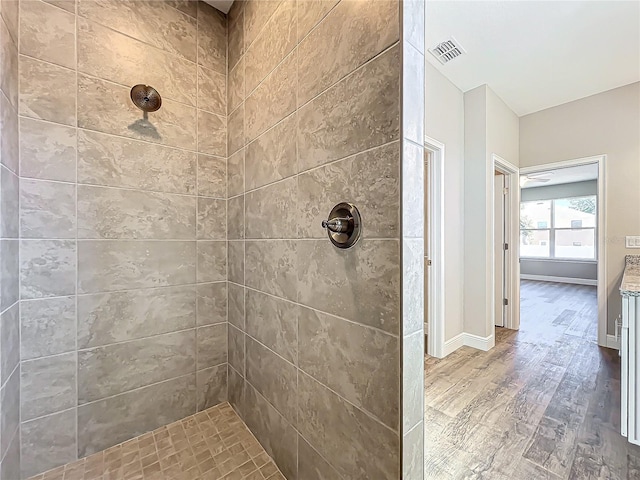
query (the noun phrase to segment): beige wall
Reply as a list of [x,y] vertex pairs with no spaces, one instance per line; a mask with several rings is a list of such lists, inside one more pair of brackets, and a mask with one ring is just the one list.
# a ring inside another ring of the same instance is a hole
[[[399,1],[298,2],[236,1],[229,14],[228,234],[229,238],[229,400],[287,477],[309,480],[324,478],[398,479],[400,466],[399,339],[401,323],[400,308],[400,86]],[[339,250],[330,243],[321,224],[333,206],[344,200],[359,206],[363,219],[363,237],[353,249]]]
[[640,132],[640,83],[635,83],[525,116],[520,118],[520,167],[527,167],[603,154],[607,154],[605,178],[607,230],[605,244],[607,259],[608,317],[608,334],[614,334],[614,323],[621,311],[621,302],[618,290],[624,264],[624,256],[635,252],[625,248],[625,235],[640,235]]
[[445,295],[445,340],[449,340],[463,332],[464,254],[464,218],[462,214],[464,201],[464,97],[462,92],[427,61],[426,66],[426,103],[427,107],[425,128],[427,136],[445,144],[444,175],[444,219]]
[[[87,1],[43,2],[39,0],[20,1],[20,143],[21,409],[22,477],[29,476],[110,446],[227,399],[226,236],[226,18],[204,3]],[[163,98],[162,109],[145,117],[129,100],[129,89],[138,82],[156,86]]]
[[517,167],[519,163],[519,118],[486,84],[464,93],[465,150],[464,233],[464,281],[465,285],[464,304],[464,326],[465,332],[488,339],[488,348],[493,345],[492,339],[494,334],[493,271],[492,252],[494,248],[493,241],[493,233],[487,212],[492,211],[493,199],[491,193],[493,188],[494,172],[492,155],[496,154]]

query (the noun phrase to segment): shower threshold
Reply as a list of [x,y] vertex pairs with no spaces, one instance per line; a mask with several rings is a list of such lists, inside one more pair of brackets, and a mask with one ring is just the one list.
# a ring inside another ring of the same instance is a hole
[[230,405],[226,402],[213,407],[74,462],[64,465],[35,476],[28,480],[286,480],[278,468]]

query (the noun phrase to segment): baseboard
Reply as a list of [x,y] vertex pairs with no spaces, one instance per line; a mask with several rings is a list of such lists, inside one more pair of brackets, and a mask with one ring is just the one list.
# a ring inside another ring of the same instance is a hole
[[620,348],[620,338],[613,335],[607,334],[606,341],[606,347],[609,348],[619,350]]
[[482,337],[467,333],[462,333],[445,342],[443,352],[444,358],[456,350],[463,346],[467,346],[484,351],[488,351],[495,346],[495,338],[493,334],[487,337]]
[[591,279],[585,279],[566,277],[561,277],[541,275],[521,274],[520,277],[523,280],[543,281],[548,282],[552,282],[574,284],[582,285],[597,286],[597,280]]

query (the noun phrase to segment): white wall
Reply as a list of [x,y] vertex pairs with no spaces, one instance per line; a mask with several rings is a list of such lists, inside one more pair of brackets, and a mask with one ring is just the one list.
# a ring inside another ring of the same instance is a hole
[[426,135],[445,145],[444,173],[445,177],[444,188],[444,214],[445,298],[445,342],[463,332],[463,291],[464,281],[463,261],[464,249],[463,242],[464,220],[462,215],[464,194],[464,108],[463,93],[441,74],[441,73],[427,61],[426,66],[426,105],[427,105],[425,129]]
[[608,333],[613,334],[615,320],[621,312],[620,298],[618,290],[624,265],[624,255],[639,252],[625,249],[624,235],[640,235],[640,81],[632,84],[528,115],[520,118],[520,165],[524,167],[533,166],[602,154],[606,154],[605,190],[607,234],[605,240],[607,261],[608,309]]
[[492,258],[493,244],[493,229],[487,214],[493,207],[492,186],[495,175],[491,155],[496,154],[515,166],[519,166],[519,118],[488,86],[483,85],[464,93],[465,150],[464,233],[464,332],[483,337],[493,336],[494,310],[493,301],[493,262]]

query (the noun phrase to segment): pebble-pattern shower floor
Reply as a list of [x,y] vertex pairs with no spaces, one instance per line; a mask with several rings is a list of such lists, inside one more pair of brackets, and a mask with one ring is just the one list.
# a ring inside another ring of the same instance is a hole
[[286,480],[271,459],[228,403],[219,405],[79,460],[35,476],[29,480],[266,480]]

